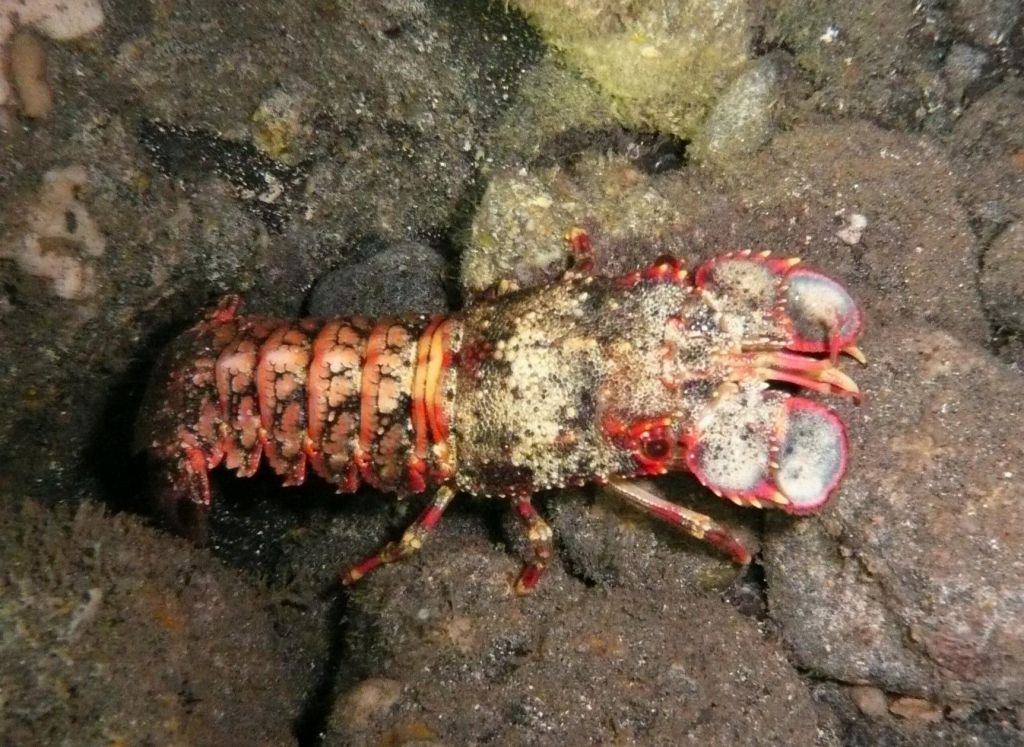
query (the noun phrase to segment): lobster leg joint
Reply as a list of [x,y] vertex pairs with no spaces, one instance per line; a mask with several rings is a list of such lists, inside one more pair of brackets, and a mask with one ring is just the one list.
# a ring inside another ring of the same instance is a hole
[[414,523],[407,528],[398,542],[390,542],[378,551],[341,574],[340,578],[342,585],[347,586],[353,584],[378,566],[391,563],[407,557],[421,549],[426,539],[439,522],[443,513],[455,495],[455,491],[448,486],[442,486],[436,493],[430,504],[421,514]]
[[523,568],[514,586],[515,594],[522,595],[529,593],[537,584],[553,557],[553,533],[550,527],[537,512],[528,497],[523,497],[516,500],[516,510],[525,530],[532,554],[532,558]]

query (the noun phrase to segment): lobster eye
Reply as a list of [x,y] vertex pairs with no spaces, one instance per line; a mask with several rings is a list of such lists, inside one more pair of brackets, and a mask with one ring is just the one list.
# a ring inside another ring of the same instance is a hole
[[661,438],[644,441],[642,448],[645,456],[654,459],[661,459],[668,455],[670,449],[668,440]]

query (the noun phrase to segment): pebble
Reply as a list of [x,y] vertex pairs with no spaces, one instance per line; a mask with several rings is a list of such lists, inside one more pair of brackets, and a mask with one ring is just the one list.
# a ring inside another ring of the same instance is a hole
[[880,688],[869,686],[856,686],[851,688],[850,695],[860,711],[866,715],[875,718],[879,718],[887,715],[889,706],[884,692]]
[[868,224],[867,218],[864,215],[857,213],[850,215],[848,224],[836,234],[843,242],[851,246],[859,243],[863,233]]
[[942,719],[943,712],[941,707],[927,700],[911,697],[902,697],[893,701],[889,706],[890,712],[905,719],[932,722],[936,722]]

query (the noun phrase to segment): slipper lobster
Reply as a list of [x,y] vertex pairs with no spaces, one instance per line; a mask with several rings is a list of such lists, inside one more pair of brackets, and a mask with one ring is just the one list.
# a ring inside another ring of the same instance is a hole
[[[710,518],[663,499],[630,478],[687,470],[711,491],[740,505],[804,514],[820,508],[834,492],[847,467],[847,442],[843,423],[829,407],[770,385],[779,383],[859,400],[857,384],[837,367],[840,352],[865,362],[856,345],[863,315],[843,285],[792,260],[744,251],[713,257],[689,275],[680,261],[667,256],[639,271],[611,278],[592,272],[585,259],[555,282],[530,289],[497,291],[449,317],[418,315],[378,320],[360,318],[284,321],[240,314],[238,298],[232,295],[169,346],[155,370],[138,423],[136,447],[147,450],[159,473],[158,498],[169,516],[181,517],[186,506],[196,527],[210,505],[209,471],[222,464],[242,477],[254,475],[262,460],[289,485],[302,484],[309,469],[345,493],[365,485],[401,496],[433,491],[432,501],[403,535],[342,574],[345,584],[419,549],[457,492],[509,500],[526,529],[531,556],[514,586],[519,594],[531,590],[553,557],[552,531],[531,504],[532,493],[562,486],[601,482],[638,508],[716,546],[740,564],[750,563],[750,554],[738,539]],[[590,256],[587,234],[575,228],[567,239],[579,257]]]

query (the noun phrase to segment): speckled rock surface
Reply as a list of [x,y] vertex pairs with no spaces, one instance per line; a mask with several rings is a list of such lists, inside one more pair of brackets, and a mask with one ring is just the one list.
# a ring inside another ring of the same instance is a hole
[[[895,4],[880,0],[856,3],[834,3],[827,0],[772,0],[764,5],[765,35],[770,42],[793,52],[799,65],[815,79],[815,91],[806,102],[818,110],[841,116],[853,114],[901,129],[924,129],[938,134],[949,130],[970,103],[1000,80],[980,59],[991,60],[993,67],[1012,68],[1020,63],[1019,8],[1013,3],[968,0],[953,3]],[[963,48],[956,49],[956,43],[970,42],[971,55]]]
[[1019,223],[1024,213],[1024,137],[1018,124],[1024,115],[1024,85],[1019,78],[1010,78],[985,94],[965,112],[952,132],[950,142],[954,154],[961,198],[966,207],[981,248],[981,269],[980,288],[993,330],[996,351],[999,357],[1024,372],[1024,337],[1020,333],[1019,304],[1012,301],[1020,292],[1019,247]]
[[984,95],[960,119],[951,134],[951,146],[955,155],[960,189],[979,237],[987,243],[1008,224],[1024,213],[1024,134],[1017,125],[1024,113],[1024,82],[1012,78]]
[[173,541],[127,517],[113,518],[95,504],[82,503],[76,511],[64,509],[52,513],[32,501],[4,512],[0,527],[0,732],[8,744],[162,743],[281,744],[290,740],[290,720],[302,697],[302,657],[289,658],[280,650],[266,591],[182,541]]
[[756,151],[770,140],[776,130],[783,103],[786,80],[793,75],[793,60],[788,54],[778,53],[753,60],[731,83],[714,105],[694,140],[691,150],[696,161],[728,164]]
[[[535,595],[525,600],[508,594],[519,561],[492,547],[466,517],[455,515],[416,561],[382,570],[372,584],[357,589],[347,612],[351,658],[364,675],[340,698],[333,714],[328,744],[375,743],[411,734],[440,743],[579,744],[619,740],[666,745],[692,740],[707,744],[820,744],[817,719],[806,689],[773,644],[762,638],[755,623],[691,587],[666,577],[595,592],[555,568]],[[459,703],[462,717],[449,712],[451,703]],[[663,625],[667,610],[677,623]]]
[[987,250],[981,276],[981,289],[984,301],[994,321],[1001,326],[1018,334],[1024,332],[1024,223],[1016,222],[1009,226],[996,238]]
[[359,314],[380,317],[409,313],[440,313],[448,310],[444,282],[447,269],[443,256],[428,246],[414,242],[399,242],[382,249],[376,241],[362,248],[371,254],[363,260],[341,265],[320,277],[310,294],[306,313],[315,316],[351,316]]
[[1020,377],[983,350],[928,327],[881,330],[888,344],[871,348],[872,364],[857,376],[867,394],[864,406],[848,414],[854,458],[843,494],[818,521],[793,524],[770,533],[766,553],[770,610],[802,665],[842,681],[876,683],[884,689],[952,701],[972,700],[1004,706],[1024,699],[1024,599],[1020,585],[1024,525],[1015,509],[1024,455],[1024,437],[1019,419],[993,416],[989,403],[1004,403],[1011,409],[1024,392]]

